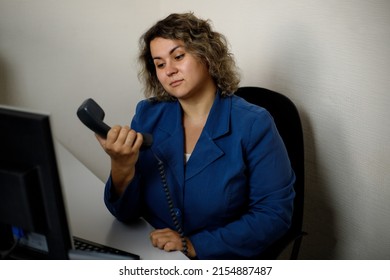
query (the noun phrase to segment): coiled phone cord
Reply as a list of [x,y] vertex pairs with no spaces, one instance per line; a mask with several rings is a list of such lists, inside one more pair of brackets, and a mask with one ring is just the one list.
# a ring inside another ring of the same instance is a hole
[[154,153],[154,155],[158,162],[158,167],[164,191],[168,205],[170,213],[171,216],[176,229],[179,234],[181,238],[182,244],[183,249],[181,250],[187,257],[188,253],[188,250],[187,241],[184,235],[184,234],[181,223],[178,219],[177,214],[176,214],[174,209],[174,205],[170,192],[166,178],[164,164]]

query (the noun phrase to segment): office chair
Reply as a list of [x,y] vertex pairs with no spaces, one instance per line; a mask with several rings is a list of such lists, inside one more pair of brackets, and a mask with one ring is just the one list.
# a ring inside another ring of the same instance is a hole
[[285,145],[294,171],[296,176],[296,181],[294,187],[296,194],[294,201],[294,209],[292,219],[292,223],[287,233],[271,245],[261,254],[260,259],[277,259],[287,246],[293,243],[290,259],[297,259],[302,238],[308,233],[302,232],[303,216],[304,190],[304,156],[303,133],[299,114],[293,102],[288,98],[281,94],[264,88],[256,87],[240,87],[234,94],[243,98],[247,101],[267,109],[274,119],[276,125]]

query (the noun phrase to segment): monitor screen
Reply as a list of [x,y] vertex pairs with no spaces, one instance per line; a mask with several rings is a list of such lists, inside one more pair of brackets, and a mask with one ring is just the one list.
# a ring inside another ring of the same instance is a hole
[[[0,250],[3,258],[8,253],[13,254],[14,258],[35,258],[52,259],[67,259],[72,245],[57,166],[50,124],[49,116],[45,114],[26,111],[8,107],[0,106],[0,215]],[[24,240],[25,246],[18,245],[19,241],[29,235],[36,235],[35,241],[42,244],[28,244],[28,240]]]

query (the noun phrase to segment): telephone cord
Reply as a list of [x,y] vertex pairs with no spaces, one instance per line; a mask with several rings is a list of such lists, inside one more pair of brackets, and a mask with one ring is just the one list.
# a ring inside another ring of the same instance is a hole
[[182,244],[183,249],[181,250],[187,257],[188,253],[188,247],[186,238],[185,238],[181,223],[180,222],[174,209],[174,205],[168,185],[165,172],[164,164],[154,153],[154,155],[158,162],[158,167],[164,191],[168,205],[170,213],[171,216],[175,227],[181,238]]

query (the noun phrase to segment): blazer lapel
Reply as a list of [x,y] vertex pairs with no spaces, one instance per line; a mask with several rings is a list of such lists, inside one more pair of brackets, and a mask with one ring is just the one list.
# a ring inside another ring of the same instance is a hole
[[217,92],[216,98],[212,107],[205,126],[190,158],[186,165],[184,165],[184,143],[182,121],[182,112],[179,102],[176,103],[176,110],[172,110],[172,113],[167,116],[161,123],[167,125],[158,127],[160,132],[167,136],[157,145],[153,149],[157,156],[171,169],[176,180],[180,187],[184,190],[184,180],[187,180],[196,175],[213,162],[224,155],[224,151],[219,148],[215,143],[215,139],[221,137],[229,132],[230,127],[231,97],[222,97]]
[[230,125],[231,97],[222,98],[218,92],[214,103],[210,112],[205,126],[190,158],[186,166],[185,181],[196,175],[213,162],[224,155],[224,151],[219,148],[215,143],[214,140],[224,135],[229,132]]
[[[180,106],[177,101],[176,111],[169,115],[165,120],[160,123],[168,125],[165,127],[162,126],[158,128],[166,137],[156,146],[154,151],[159,158],[163,161],[164,165],[166,165],[171,169],[173,174],[176,179],[178,184],[183,188],[184,184],[184,147],[183,130],[181,122],[182,115]],[[176,125],[172,125],[173,122]]]

